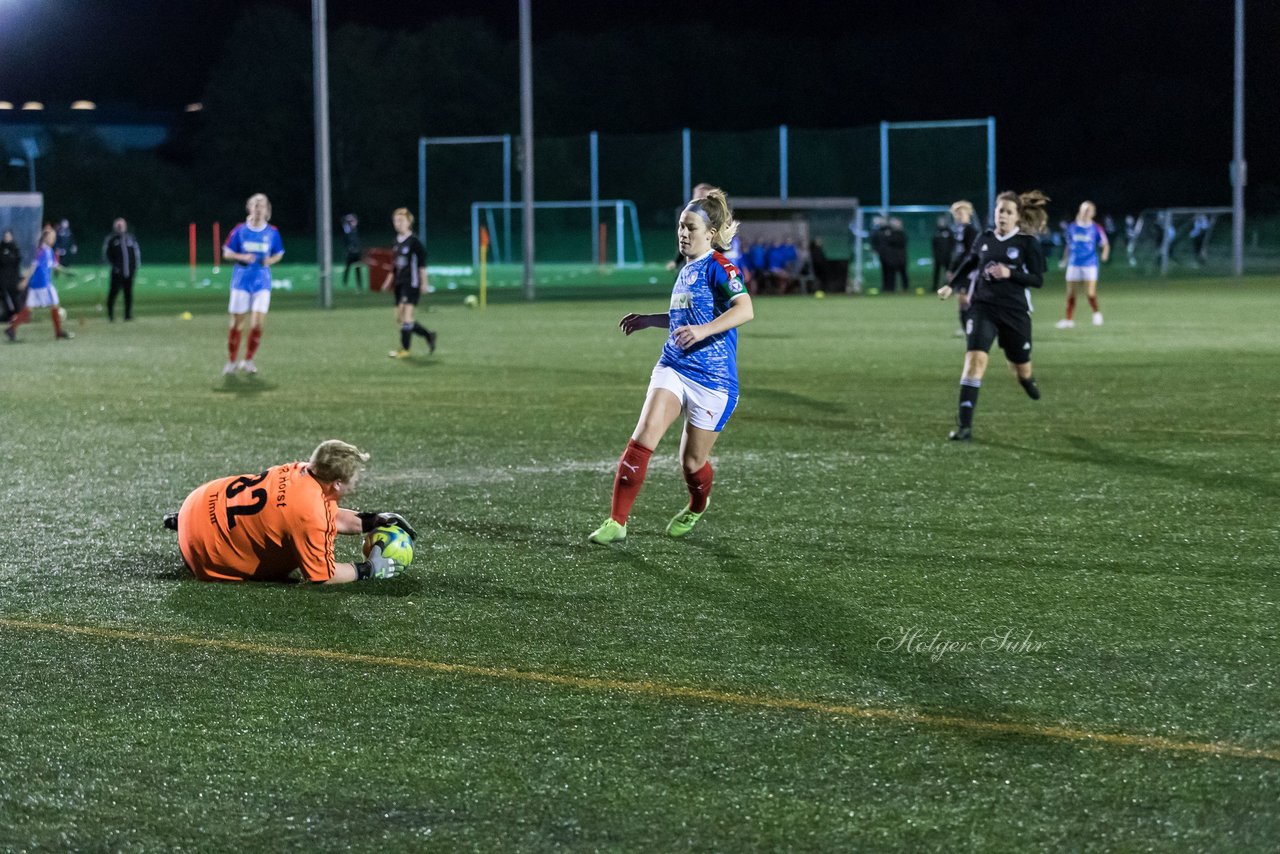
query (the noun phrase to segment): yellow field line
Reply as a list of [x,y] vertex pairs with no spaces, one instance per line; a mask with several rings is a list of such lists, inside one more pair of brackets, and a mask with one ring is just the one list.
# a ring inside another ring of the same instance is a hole
[[300,647],[285,647],[240,641],[0,618],[0,627],[18,630],[48,632],[120,640],[134,640],[355,664],[412,669],[444,674],[457,674],[532,683],[557,685],[581,690],[613,692],[676,700],[693,700],[779,711],[799,711],[845,718],[882,721],[1008,735],[1045,738],[1213,756],[1280,761],[1280,750],[1248,747],[1222,742],[1185,741],[1157,736],[1099,732],[1062,726],[993,721],[910,711],[828,703],[798,699],[697,688],[659,682],[586,677],[387,656],[382,656]]

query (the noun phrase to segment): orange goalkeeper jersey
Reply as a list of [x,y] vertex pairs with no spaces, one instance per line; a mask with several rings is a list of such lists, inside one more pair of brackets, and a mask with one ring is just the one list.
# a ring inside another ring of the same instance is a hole
[[326,582],[335,572],[333,553],[338,511],[336,499],[327,498],[322,485],[307,472],[305,463],[297,462],[275,466],[259,474],[227,477],[206,483],[194,490],[184,501],[178,518],[178,539],[182,557],[198,579],[214,581],[284,581],[297,568],[308,581]]

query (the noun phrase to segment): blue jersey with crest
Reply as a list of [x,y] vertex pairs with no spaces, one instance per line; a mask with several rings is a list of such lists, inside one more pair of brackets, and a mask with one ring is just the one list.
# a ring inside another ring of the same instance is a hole
[[1105,233],[1097,223],[1081,225],[1072,220],[1067,229],[1069,260],[1069,265],[1087,267],[1099,265],[1099,249],[1106,241]]
[[701,386],[735,396],[738,392],[736,357],[737,330],[733,329],[707,337],[686,351],[675,342],[674,331],[682,326],[706,324],[727,311],[734,299],[747,293],[738,269],[726,256],[716,250],[686,263],[680,272],[674,285],[668,314],[670,335],[664,346],[659,362]]
[[231,288],[255,293],[262,290],[270,290],[272,283],[270,268],[262,264],[265,257],[283,253],[284,249],[280,235],[276,227],[268,224],[256,231],[250,228],[246,222],[242,222],[233,229],[225,244],[226,248],[238,253],[249,253],[255,255],[255,261],[250,264],[236,262],[232,277]]

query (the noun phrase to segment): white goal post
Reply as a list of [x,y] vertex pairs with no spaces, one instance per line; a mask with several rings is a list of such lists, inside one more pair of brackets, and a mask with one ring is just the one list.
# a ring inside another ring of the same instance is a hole
[[[615,267],[634,267],[644,264],[643,247],[636,204],[626,199],[537,201],[532,203],[534,210],[568,210],[585,209],[597,214],[602,210],[612,210],[614,215]],[[500,246],[496,231],[495,211],[507,215],[514,210],[522,213],[523,204],[509,201],[478,201],[471,204],[471,256],[473,266],[479,266],[481,246],[480,234],[482,226],[488,230],[495,258],[503,258],[505,263],[512,263],[513,254],[510,246]],[[590,255],[598,246],[603,257],[603,247],[596,243],[597,233],[588,227],[586,237],[586,263],[596,264],[600,260]],[[627,254],[628,232],[633,253]]]

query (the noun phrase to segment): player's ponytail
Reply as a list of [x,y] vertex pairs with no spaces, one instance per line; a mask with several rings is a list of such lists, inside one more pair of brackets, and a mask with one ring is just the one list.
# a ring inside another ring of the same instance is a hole
[[1047,204],[1051,199],[1038,189],[1019,194],[1011,191],[1001,192],[997,197],[997,201],[1006,200],[1013,202],[1018,207],[1019,217],[1018,227],[1021,231],[1031,234],[1040,234],[1045,232],[1048,221]]
[[1028,233],[1039,234],[1046,232],[1048,221],[1047,203],[1051,200],[1041,190],[1032,190],[1019,195],[1020,223],[1020,228]]
[[728,250],[738,230],[739,224],[734,218],[727,196],[722,189],[708,188],[704,197],[691,200],[686,208],[701,212],[707,219],[710,229],[716,233],[711,242],[714,249],[722,251]]

